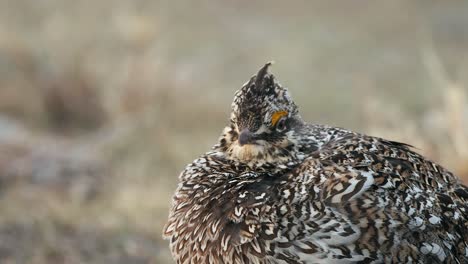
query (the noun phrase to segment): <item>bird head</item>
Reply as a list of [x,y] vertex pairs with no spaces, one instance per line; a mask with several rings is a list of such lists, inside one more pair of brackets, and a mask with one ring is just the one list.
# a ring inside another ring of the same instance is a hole
[[296,135],[296,131],[303,123],[299,115],[297,107],[291,98],[287,89],[281,86],[273,75],[267,71],[272,63],[267,63],[246,83],[236,93],[232,105],[232,109],[230,119],[230,126],[226,127],[220,142],[221,146],[229,157],[240,160],[247,163],[256,162],[278,162],[282,160],[290,158],[291,154],[297,142]]

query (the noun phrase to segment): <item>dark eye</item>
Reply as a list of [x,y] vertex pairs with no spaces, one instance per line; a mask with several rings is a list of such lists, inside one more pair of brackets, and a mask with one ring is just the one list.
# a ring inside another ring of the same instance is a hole
[[287,123],[286,125],[287,117],[283,117],[277,122],[276,126],[276,130],[279,132],[282,132],[286,130],[287,128]]

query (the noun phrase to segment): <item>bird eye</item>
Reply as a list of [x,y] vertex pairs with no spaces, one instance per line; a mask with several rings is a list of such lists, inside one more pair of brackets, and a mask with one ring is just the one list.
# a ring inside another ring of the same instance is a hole
[[282,117],[277,123],[276,126],[276,130],[279,132],[281,132],[285,131],[287,127],[286,123],[287,117],[286,116]]
[[271,123],[273,127],[276,126],[279,120],[288,115],[288,112],[286,111],[278,111],[274,113],[271,118]]

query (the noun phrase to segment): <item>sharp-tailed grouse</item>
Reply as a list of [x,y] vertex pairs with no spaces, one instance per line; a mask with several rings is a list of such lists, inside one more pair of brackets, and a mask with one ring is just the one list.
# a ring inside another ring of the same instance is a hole
[[409,145],[329,126],[304,123],[287,89],[281,86],[268,70],[269,62],[235,94],[230,121],[213,149],[189,164],[181,174],[164,234],[170,241],[170,247],[176,263],[468,263],[468,189],[449,171],[412,150]]

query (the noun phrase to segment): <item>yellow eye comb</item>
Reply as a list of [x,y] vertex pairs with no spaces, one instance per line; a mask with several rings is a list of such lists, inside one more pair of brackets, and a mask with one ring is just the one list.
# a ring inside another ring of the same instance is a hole
[[278,111],[273,114],[271,120],[272,125],[275,126],[276,124],[282,117],[287,115],[288,113],[289,112],[282,110],[284,111]]

